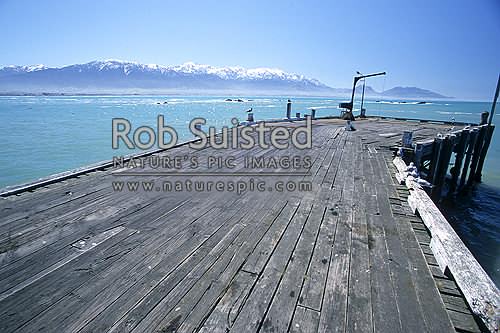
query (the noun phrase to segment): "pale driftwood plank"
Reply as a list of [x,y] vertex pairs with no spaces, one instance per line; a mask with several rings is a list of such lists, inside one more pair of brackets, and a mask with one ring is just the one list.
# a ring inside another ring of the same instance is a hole
[[[500,291],[461,240],[442,214],[429,197],[412,179],[407,178],[406,183],[411,190],[411,194],[408,200],[413,211],[417,211],[430,232],[432,237],[431,247],[438,262],[443,270],[448,267],[450,271],[468,302],[473,312],[480,317],[488,328],[492,331],[498,330],[500,319]],[[403,167],[402,164],[396,158],[396,167]]]

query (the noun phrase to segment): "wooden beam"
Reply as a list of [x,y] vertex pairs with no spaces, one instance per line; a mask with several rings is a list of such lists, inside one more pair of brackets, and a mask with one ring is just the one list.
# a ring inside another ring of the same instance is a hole
[[[413,177],[407,177],[406,186],[410,189],[409,204],[413,211],[419,214],[431,235],[431,247],[438,263],[443,272],[447,268],[455,280],[472,310],[483,322],[491,332],[498,332],[500,319],[500,291],[471,253],[425,191],[414,181]],[[407,165],[397,156],[393,163],[400,173],[405,169]]]

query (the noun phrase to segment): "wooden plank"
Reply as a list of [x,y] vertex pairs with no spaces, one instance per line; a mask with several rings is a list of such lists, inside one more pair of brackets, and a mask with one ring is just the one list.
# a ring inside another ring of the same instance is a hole
[[319,325],[318,326],[318,332],[339,332],[344,331],[346,325],[345,321],[347,310],[347,291],[349,269],[350,249],[350,233],[351,215],[340,215],[337,225],[337,229],[328,272],[326,285],[324,293]]
[[287,331],[290,326],[295,308],[298,301],[306,271],[310,264],[310,261],[314,247],[317,242],[322,222],[326,211],[326,206],[315,204],[313,207],[302,232],[281,280],[265,316],[260,331],[266,332]]
[[[412,267],[411,266],[412,259],[406,250],[411,247],[408,243],[415,244],[415,235],[412,239],[408,232],[404,232],[405,226],[393,222],[384,224],[384,229],[386,237],[386,242],[390,258],[389,266],[393,280],[395,295],[398,307],[401,325],[404,332],[411,331],[426,331],[425,323],[423,319],[424,313],[421,309],[432,305],[421,303],[418,297],[411,274]],[[388,204],[386,200],[378,200],[381,216],[386,216],[386,221],[392,219],[391,216],[392,207]],[[391,191],[392,187],[377,187],[377,194]],[[435,306],[441,306],[440,300],[435,300]],[[379,165],[383,164],[379,157]],[[380,199],[386,197],[386,195],[382,195]],[[417,248],[418,245],[412,247]],[[379,167],[378,170],[383,169]]]
[[[372,307],[370,277],[370,267],[366,210],[363,204],[357,204],[353,212],[354,216],[352,230],[352,244],[350,264],[349,287],[349,296],[347,314],[346,332],[369,332],[373,331],[371,311]],[[360,166],[361,171],[359,176],[354,177],[354,190],[361,202],[362,203],[368,200],[365,190],[365,186],[371,186],[363,175],[371,173],[366,172],[370,167],[367,154],[356,154],[356,165]]]
[[338,217],[337,213],[331,210],[331,208],[327,208],[318,238],[310,264],[308,268],[300,294],[299,300],[299,304],[305,307],[319,311],[321,308],[328,270],[328,265],[331,259],[331,249],[334,241],[336,225]]
[[411,180],[407,180],[407,186],[412,189],[411,194],[408,200],[412,209],[418,213],[429,230],[438,253],[434,253],[438,262],[442,265],[446,265],[450,271],[465,297],[473,312],[480,317],[488,328],[493,331],[498,330],[500,319],[500,314],[499,310],[500,302],[500,292],[491,279],[476,260],[436,206],[424,191],[413,184]]
[[[323,298],[329,263],[331,259],[332,245],[334,241],[336,230],[336,224],[338,220],[338,204],[341,197],[341,191],[337,190],[333,190],[332,196],[327,203],[327,210],[323,218],[323,221],[310,264],[300,293],[299,304],[306,307],[320,311]],[[324,181],[327,179],[326,184],[331,186],[343,187],[344,178],[337,179],[338,172],[343,150],[340,149],[334,152],[335,156],[331,161],[335,161],[335,166],[330,167]],[[345,139],[341,138],[339,144],[341,145],[345,144]]]
[[263,326],[263,318],[273,297],[292,254],[292,250],[294,249],[311,211],[312,205],[307,202],[302,202],[297,213],[276,246],[263,272],[259,277],[256,284],[244,305],[232,328],[235,332],[244,331],[248,332],[253,331],[257,331]]
[[[183,297],[197,282],[206,273],[215,265],[215,269],[212,273],[217,274],[218,270],[224,268],[232,256],[221,256],[226,250],[233,251],[234,248],[233,241],[245,227],[240,223],[227,225],[211,238],[212,242],[206,244],[202,244],[197,249],[201,251],[200,260],[195,260],[188,265],[185,270],[181,270],[182,275],[168,274],[159,284],[155,284],[154,291],[147,294],[124,316],[114,325],[110,331],[119,332],[136,332],[153,331],[157,325],[161,323],[163,318],[170,313],[175,310],[175,306]],[[177,320],[169,323],[167,327],[173,327],[177,328],[180,323],[179,320],[187,313],[183,313]],[[210,283],[212,279],[208,279],[206,282]]]
[[[230,230],[236,231],[233,225],[227,222],[242,212],[242,207],[247,207],[244,201],[222,215],[220,211],[214,212],[213,216],[200,219],[198,224],[183,234],[189,237],[179,241],[171,240],[163,245],[155,245],[161,255],[149,256],[145,259],[139,257],[133,258],[139,262],[128,270],[134,271],[129,274],[134,275],[134,280],[130,282],[129,275],[113,279],[110,275],[107,282],[101,280],[97,282],[103,289],[93,300],[94,306],[90,306],[84,315],[78,316],[79,320],[66,325],[76,330],[95,331],[106,329],[114,325],[118,327],[119,323],[125,323],[124,319],[126,314],[128,319],[128,326],[119,330],[128,330],[133,328],[132,322],[137,322],[136,317],[127,313],[132,312],[140,318],[141,309],[140,304],[144,304],[144,298],[152,302],[154,298],[149,297],[154,291],[169,285],[177,278],[182,279],[194,265],[198,264],[203,258],[203,254],[207,254],[220,240],[222,236]],[[79,292],[82,294],[93,293],[99,290],[95,285]],[[177,270],[181,271],[179,275],[173,274]],[[251,214],[241,214],[249,218]],[[196,232],[201,225],[202,229]],[[79,308],[73,312],[81,311]],[[120,274],[120,269],[115,273]],[[111,286],[105,287],[111,282]]]
[[73,253],[62,259],[33,276],[14,286],[0,294],[0,302],[9,297],[15,294],[21,290],[29,286],[48,275],[77,258],[93,248],[126,229],[122,226],[119,227],[113,228],[97,235],[78,241],[72,245],[73,249]]
[[258,275],[240,270],[229,286],[226,292],[212,312],[210,314],[199,331],[201,333],[217,333],[215,332],[225,333],[231,329],[235,319],[239,314],[248,294],[256,281]]
[[[120,233],[63,266],[56,271],[46,276],[11,296],[1,302],[0,313],[0,331],[5,332],[10,332],[21,327],[31,319],[52,304],[56,303],[62,296],[67,294],[93,276],[93,274],[97,274],[119,260],[132,250],[136,238],[140,236],[136,231],[132,230]],[[103,259],[96,262],[95,257],[99,257]]]
[[349,271],[351,244],[351,228],[353,221],[352,209],[354,193],[354,181],[352,173],[349,172],[354,160],[354,150],[355,148],[351,133],[349,133],[344,147],[345,151],[342,157],[340,168],[341,172],[338,176],[339,182],[342,186],[342,200],[339,204],[338,220],[327,277],[327,281],[324,292],[319,324],[318,327],[318,332],[344,332],[346,325]]
[[[214,307],[217,301],[225,292],[227,287],[235,276],[250,253],[255,247],[258,242],[269,229],[276,219],[281,213],[285,207],[284,202],[280,200],[275,203],[264,215],[258,214],[256,218],[258,223],[254,223],[250,218],[243,232],[237,237],[234,247],[235,249],[234,255],[230,256],[230,261],[219,276],[212,278],[204,275],[197,284],[184,296],[182,301],[177,304],[175,308],[187,309],[191,310],[179,327],[179,331],[193,331],[198,329]],[[158,326],[159,328],[175,319],[175,315],[171,314],[166,316]],[[228,257],[228,253],[223,255]],[[209,282],[208,286],[204,287],[207,283]]]
[[456,330],[460,332],[477,332],[477,333],[481,332],[481,329],[480,329],[475,321],[473,316],[469,314],[465,314],[461,312],[457,312],[451,309],[449,309],[449,311],[450,317]]
[[[138,208],[133,205],[129,212],[123,212],[124,215],[118,215],[112,212],[111,216],[107,213],[103,214],[96,212],[96,215],[87,215],[87,217],[95,216],[90,219],[83,219],[82,223],[72,223],[55,230],[50,233],[37,242],[23,246],[15,250],[15,254],[20,258],[14,258],[0,269],[0,278],[3,281],[2,288],[6,288],[19,282],[28,277],[36,274],[42,270],[56,262],[72,251],[69,245],[79,239],[108,229],[114,226],[123,225],[126,217],[130,214],[136,216],[145,213],[148,206]],[[133,204],[132,198],[129,203]],[[168,204],[163,207],[168,208]]]
[[383,179],[376,180],[379,174],[375,155],[370,155],[366,169],[370,171],[367,174],[367,185],[365,189],[367,193],[365,201],[370,210],[366,210],[367,227],[369,251],[370,276],[372,312],[373,329],[376,331],[383,331],[400,332],[401,328],[396,301],[390,274],[389,263],[389,256],[386,244],[384,229],[384,219],[380,210],[379,199],[380,194],[375,189],[377,182],[383,182]]
[[[88,315],[92,318],[91,314],[107,305],[107,301],[113,297],[117,297],[121,294],[116,292],[120,288],[134,282],[130,275],[138,277],[147,273],[161,261],[162,257],[157,254],[164,252],[171,253],[177,251],[176,255],[186,255],[181,245],[186,242],[192,246],[199,244],[193,241],[197,237],[205,240],[210,237],[210,231],[201,229],[196,224],[188,224],[187,228],[182,224],[178,224],[171,228],[167,228],[160,232],[156,232],[153,237],[149,232],[141,232],[137,237],[139,241],[136,246],[141,245],[129,254],[128,260],[121,261],[117,264],[110,267],[102,272],[103,276],[93,276],[72,291],[72,295],[81,294],[82,298],[76,298],[66,295],[63,300],[59,300],[57,305],[43,314],[49,318],[55,318],[65,313],[64,309],[73,309],[71,314],[75,315],[82,311],[89,311]],[[96,305],[88,308],[81,306],[82,300],[96,298]],[[64,325],[67,315],[64,320],[56,321],[50,321],[53,329],[57,330],[56,325]],[[213,221],[217,221],[221,210],[213,209],[208,212],[213,214]],[[63,293],[64,289],[59,286],[55,295]],[[205,227],[209,228],[210,224],[203,218]],[[220,229],[220,225],[215,226],[213,222],[211,228]],[[228,212],[236,215],[237,210]],[[36,327],[36,321],[29,324]],[[142,244],[147,240],[147,247]],[[178,262],[170,262],[176,266]],[[43,316],[36,318],[41,321]],[[101,299],[107,297],[106,302]],[[87,320],[85,316],[80,320]],[[207,218],[211,215],[207,215],[202,217]],[[202,233],[209,232],[208,236]],[[165,265],[165,270],[170,266]],[[94,296],[99,293],[99,297]],[[149,249],[150,253],[145,252]]]
[[289,332],[294,333],[303,333],[316,332],[318,328],[320,313],[314,310],[307,308],[303,307],[299,305],[296,308],[293,319],[292,323],[291,323]]

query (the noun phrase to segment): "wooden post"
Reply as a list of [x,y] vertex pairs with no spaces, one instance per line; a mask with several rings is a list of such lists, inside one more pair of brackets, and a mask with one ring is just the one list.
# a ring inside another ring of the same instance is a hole
[[492,120],[495,113],[495,111],[496,105],[500,90],[500,75],[499,73],[496,90],[492,106],[488,123],[490,125],[492,124]]
[[300,112],[297,112],[296,114],[296,118],[299,119],[300,117]]
[[475,144],[471,162],[469,176],[467,182],[467,186],[472,186],[475,178],[476,170],[480,156],[481,151],[483,146],[485,134],[486,132],[487,126],[482,126],[479,131],[476,142]]
[[316,117],[315,118],[316,110],[315,109],[311,109],[311,118],[313,121]]
[[478,134],[478,130],[479,129],[475,128],[469,133],[469,140],[467,146],[466,156],[461,175],[460,185],[459,186],[459,190],[461,190],[465,184],[466,179],[470,162]]
[[489,112],[485,111],[481,113],[481,114],[480,124],[478,125],[484,125],[488,123],[488,120]]
[[469,137],[469,130],[461,130],[460,135],[459,142],[457,143],[455,151],[456,151],[455,163],[452,169],[451,173],[452,177],[450,185],[450,189],[449,194],[454,194],[458,185],[458,179],[460,175],[460,172],[464,155],[465,155],[465,150],[467,145],[467,141]]
[[446,136],[442,141],[442,145],[438,163],[436,168],[432,191],[432,195],[436,198],[440,198],[442,193],[442,189],[444,182],[448,169],[451,156],[453,148],[453,138],[450,136]]
[[287,106],[287,118],[290,119],[291,117],[292,104],[290,99],[288,99]]
[[442,142],[442,138],[437,138],[434,140],[432,153],[430,163],[428,180],[433,184],[434,184],[435,180],[435,176],[438,163],[441,150]]
[[413,132],[411,131],[405,131],[403,132],[402,141],[402,146],[407,148],[411,148],[413,145],[412,140],[413,136]]
[[479,160],[475,175],[474,177],[476,182],[481,182],[482,176],[482,171],[484,164],[486,156],[492,137],[494,130],[495,125],[491,125],[487,127],[487,131],[485,137],[483,146],[481,151]]
[[[423,161],[429,159],[429,156],[432,155],[434,142],[435,140],[433,139],[429,140],[416,142],[414,151],[415,153],[415,164],[419,170],[423,170]],[[429,176],[431,172],[427,172],[427,176]]]
[[417,170],[421,170],[423,161],[422,162],[423,156],[423,144],[417,142],[415,148],[415,166],[419,169]]

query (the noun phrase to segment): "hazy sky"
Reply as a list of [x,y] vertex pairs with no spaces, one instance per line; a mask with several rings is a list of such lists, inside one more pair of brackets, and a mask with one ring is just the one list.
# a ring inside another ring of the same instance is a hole
[[480,98],[490,100],[493,95],[500,67],[500,0],[410,1],[346,1],[275,1],[271,0],[221,1],[145,1],[48,1],[0,0],[0,66],[15,64],[42,64],[56,66],[112,58],[167,65],[183,63],[187,61],[218,66],[237,65],[245,67],[274,67],[315,78],[333,87],[350,87],[353,74],[358,70],[362,72],[387,71],[388,77],[374,79],[368,82],[377,90],[387,89],[396,85],[421,87],[459,98]]

